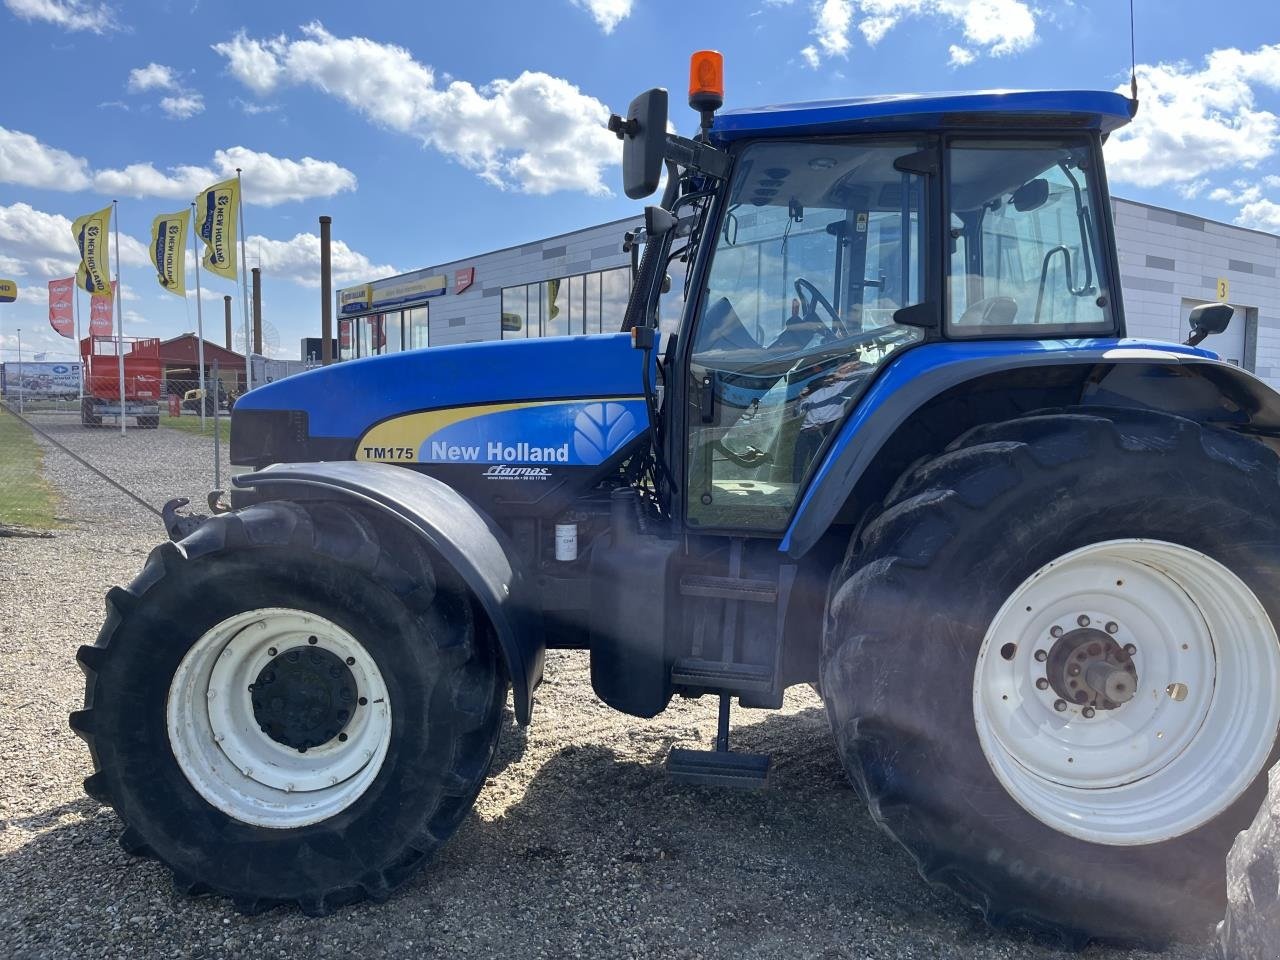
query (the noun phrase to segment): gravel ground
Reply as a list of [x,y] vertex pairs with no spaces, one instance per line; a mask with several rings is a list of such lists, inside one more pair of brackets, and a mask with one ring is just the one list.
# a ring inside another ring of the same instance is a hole
[[[926,888],[906,856],[876,829],[840,770],[820,703],[807,689],[792,691],[782,712],[735,712],[735,744],[773,754],[775,771],[768,791],[743,793],[674,786],[663,775],[662,762],[671,744],[706,745],[715,730],[714,702],[679,702],[656,720],[640,721],[614,713],[594,698],[583,653],[552,653],[530,732],[507,726],[498,760],[473,814],[435,862],[386,905],[358,905],[321,920],[282,910],[244,919],[219,900],[175,896],[166,871],[153,862],[130,858],[118,847],[116,815],[83,795],[79,783],[92,770],[86,749],[67,727],[66,715],[80,705],[84,686],[73,653],[97,634],[105,590],[132,577],[163,533],[157,519],[52,447],[45,470],[64,499],[67,526],[52,540],[0,540],[0,958],[211,957],[612,957],[1033,958],[1076,957],[1028,934],[991,931],[948,896]],[[179,492],[199,503],[212,478],[208,442],[170,429],[129,435],[87,431],[63,418],[48,428],[56,437],[157,505]],[[1206,945],[1177,947],[1160,954],[1095,946],[1078,955],[1085,960],[1192,959],[1210,954]]]

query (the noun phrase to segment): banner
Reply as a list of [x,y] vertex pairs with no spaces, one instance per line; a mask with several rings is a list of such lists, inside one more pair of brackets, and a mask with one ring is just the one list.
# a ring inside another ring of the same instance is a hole
[[111,336],[113,331],[113,308],[115,284],[114,281],[111,285],[111,294],[95,295],[90,298],[90,312],[89,335],[94,336]]
[[75,277],[68,278],[48,282],[49,320],[52,327],[61,337],[74,338],[74,315]]
[[239,188],[237,179],[231,179],[211,186],[197,196],[196,202],[199,219],[198,232],[206,247],[203,262],[207,269],[225,278],[233,280],[237,279],[236,254],[236,236],[239,199]]
[[73,223],[72,232],[81,256],[81,263],[77,273],[77,284],[92,295],[109,293],[109,277],[108,240],[112,208],[108,206],[100,211],[77,218]]
[[167,291],[185,298],[185,248],[190,219],[190,211],[185,209],[177,213],[162,214],[154,219],[151,233],[150,256],[157,273],[160,286]]

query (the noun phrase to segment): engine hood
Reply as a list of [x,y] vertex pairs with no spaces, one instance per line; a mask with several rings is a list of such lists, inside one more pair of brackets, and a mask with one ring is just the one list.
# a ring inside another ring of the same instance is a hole
[[493,341],[432,348],[338,363],[258,387],[238,400],[233,411],[231,454],[233,463],[255,466],[278,462],[350,459],[367,459],[401,463],[457,462],[457,456],[481,463],[540,463],[549,456],[584,465],[600,462],[647,427],[641,380],[642,357],[626,334]]

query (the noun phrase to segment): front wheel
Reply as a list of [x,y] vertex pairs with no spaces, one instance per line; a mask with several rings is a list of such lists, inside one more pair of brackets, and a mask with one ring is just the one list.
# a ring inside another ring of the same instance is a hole
[[108,594],[108,617],[96,644],[78,653],[87,676],[85,708],[71,716],[72,728],[88,741],[96,771],[84,784],[89,795],[115,808],[126,827],[120,841],[127,851],[154,856],[172,868],[179,890],[227,895],[246,913],[291,903],[317,915],[366,896],[383,900],[450,836],[472,805],[495,751],[506,687],[506,676],[462,583],[406,533],[382,528],[371,517],[339,504],[265,503],[213,518],[180,544],[158,547],[133,585]]
[[949,887],[994,922],[1021,922],[1067,936],[1149,941],[1204,934],[1221,915],[1224,899],[1223,860],[1234,837],[1257,810],[1280,727],[1280,457],[1258,442],[1170,416],[1130,411],[1082,411],[1036,416],[978,428],[904,477],[854,546],[833,596],[821,683],[844,762],[880,825],[909,849],[927,880]]

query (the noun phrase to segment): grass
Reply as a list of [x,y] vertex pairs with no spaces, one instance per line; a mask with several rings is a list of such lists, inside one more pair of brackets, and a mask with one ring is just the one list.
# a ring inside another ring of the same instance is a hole
[[[199,436],[213,437],[214,428],[214,419],[210,414],[205,417],[205,429],[201,430],[200,416],[190,414],[174,417],[162,412],[160,420],[161,425]],[[229,442],[230,426],[230,412],[220,411],[219,416],[218,429],[219,439],[223,442]]]
[[43,475],[43,450],[35,441],[31,430],[14,416],[0,407],[0,523],[37,529],[49,529],[58,525],[54,516],[56,497]]

